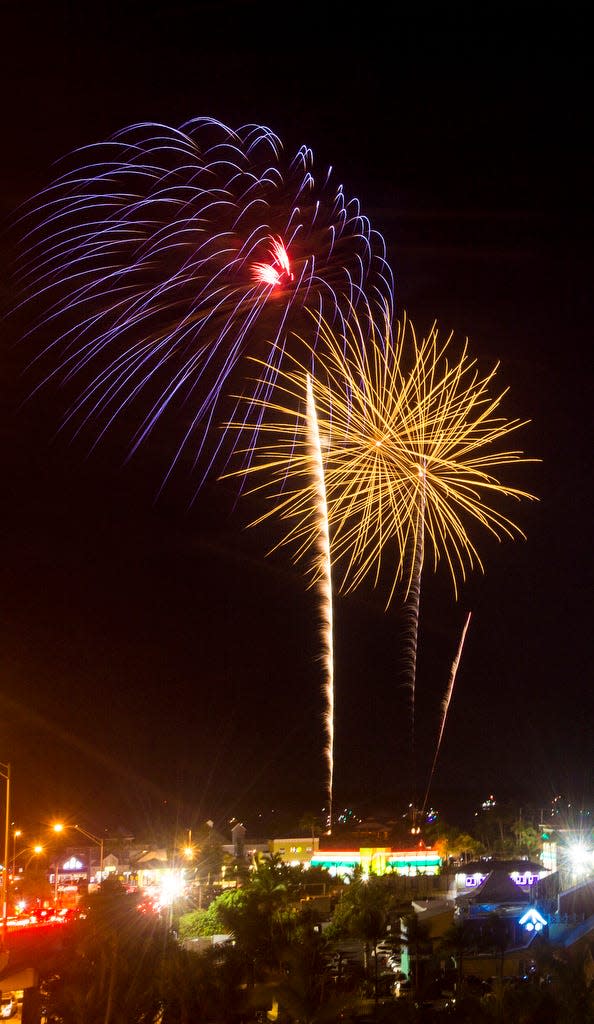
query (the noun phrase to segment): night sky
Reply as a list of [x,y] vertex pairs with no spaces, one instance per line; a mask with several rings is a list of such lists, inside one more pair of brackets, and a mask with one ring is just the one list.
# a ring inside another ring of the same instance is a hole
[[[51,4],[4,4],[2,213],[3,305],[10,308],[14,212],[27,198],[53,179],[52,164],[66,153],[143,119],[175,126],[196,115],[211,115],[234,127],[250,122],[269,125],[290,153],[308,143],[320,174],[330,165],[387,241],[398,315],[406,311],[421,333],[437,320],[441,332],[468,340],[483,369],[499,361],[506,416],[531,420],[516,441],[535,460],[515,481],[541,500],[506,508],[528,537],[500,544],[474,532],[486,571],[472,575],[455,602],[446,571],[423,576],[413,760],[410,715],[403,679],[402,613],[368,585],[335,600],[336,755],[335,806],[400,813],[411,799],[422,799],[432,763],[449,671],[468,610],[473,613],[429,798],[450,818],[473,809],[489,793],[542,807],[557,793],[579,805],[592,800],[592,441],[591,420],[592,142],[586,25],[577,15],[549,23],[540,9],[532,24],[484,7],[476,18],[413,16],[407,8],[365,5],[354,19],[342,5],[323,4],[323,20],[313,8],[241,4],[84,5],[64,0]],[[238,500],[232,484],[211,482],[191,504],[196,484],[190,464],[158,501],[154,498],[172,452],[163,436],[125,463],[130,438],[124,418],[91,454],[89,436],[74,443],[56,431],[66,407],[59,388],[49,387],[29,399],[37,383],[21,318],[3,325],[3,511],[0,758],[13,768],[15,821],[43,822],[64,815],[91,828],[149,829],[165,817],[187,827],[241,817],[253,833],[269,813],[321,811],[326,783],[316,596],[286,551],[267,557],[275,528],[245,529],[258,510],[254,499]]]

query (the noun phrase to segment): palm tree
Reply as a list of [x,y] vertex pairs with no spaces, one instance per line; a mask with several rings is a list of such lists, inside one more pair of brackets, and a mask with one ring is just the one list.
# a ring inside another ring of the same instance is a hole
[[283,954],[283,974],[273,989],[275,998],[283,1017],[301,1024],[312,1024],[339,1020],[340,1012],[353,1003],[353,997],[342,993],[337,995],[329,990],[326,953],[328,944],[326,939],[313,928],[313,920],[304,915],[297,920],[292,937]]
[[417,913],[413,912],[404,917],[404,926],[401,932],[401,943],[408,948],[409,956],[412,952],[412,962],[413,966],[412,977],[412,985],[413,995],[417,996],[420,989],[420,965],[421,953],[426,946],[428,934],[426,925],[420,922]]
[[317,836],[319,836],[323,830],[323,827],[319,817],[312,812],[305,812],[302,816],[299,822],[299,828],[305,830],[307,829],[309,835],[311,835],[312,840]]
[[374,998],[377,1004],[378,992],[378,972],[377,943],[385,936],[389,917],[389,892],[381,878],[372,874],[365,878],[360,871],[356,871],[348,888],[344,893],[334,920],[338,927],[354,937],[360,939],[363,945],[363,958],[365,975],[369,973],[370,954],[374,955]]
[[201,953],[187,951],[176,945],[163,960],[160,981],[163,1009],[162,1018],[159,1024],[198,1024],[215,1020],[228,1022],[241,1019],[249,1008],[244,982],[245,978],[244,963],[237,950],[231,946],[210,949]]
[[463,968],[464,956],[476,947],[476,931],[466,919],[453,924],[443,936],[440,942],[440,950],[452,955],[455,962],[457,977],[457,991],[459,996],[462,990],[464,973]]
[[232,935],[246,962],[249,985],[253,987],[258,973],[273,968],[278,969],[280,965],[279,950],[285,945],[293,914],[288,906],[291,883],[289,870],[277,856],[269,859],[257,857],[249,880],[247,884],[217,900],[217,914],[225,927]]
[[594,964],[590,947],[575,952],[555,951],[551,964],[552,989],[559,1007],[558,1024],[573,1024],[578,1021],[582,1024],[594,1024]]

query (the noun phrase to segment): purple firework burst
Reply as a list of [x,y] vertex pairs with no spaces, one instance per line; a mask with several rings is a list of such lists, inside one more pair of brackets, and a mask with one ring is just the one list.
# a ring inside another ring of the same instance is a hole
[[[30,335],[40,340],[34,362],[40,386],[54,380],[73,390],[63,422],[75,433],[90,429],[95,444],[125,412],[132,454],[162,422],[174,415],[177,433],[166,477],[188,450],[202,469],[202,480],[219,456],[229,457],[222,425],[234,413],[230,393],[259,397],[269,393],[286,346],[298,346],[298,336],[311,337],[317,314],[343,331],[362,302],[383,309],[392,307],[393,283],[382,236],[372,228],[357,199],[347,199],[329,168],[318,181],[313,175],[313,153],[304,145],[287,161],[279,138],[267,127],[249,124],[235,130],[210,117],[199,117],[176,128],[146,122],[127,127],[105,142],[76,151],[62,175],[30,203],[23,213],[23,250],[18,269],[24,300],[37,308]],[[252,382],[243,357],[247,354],[263,357],[271,368],[266,379]]]

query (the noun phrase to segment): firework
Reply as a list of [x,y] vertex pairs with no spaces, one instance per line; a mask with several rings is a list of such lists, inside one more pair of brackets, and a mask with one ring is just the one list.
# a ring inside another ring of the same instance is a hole
[[[337,332],[320,316],[315,327],[322,343],[312,385],[322,446],[334,578],[340,591],[348,593],[369,577],[375,585],[388,573],[388,606],[400,581],[405,595],[418,583],[421,570],[429,560],[435,569],[444,560],[456,591],[471,569],[483,566],[469,528],[474,523],[500,540],[525,535],[498,507],[502,499],[533,499],[534,495],[498,480],[494,472],[530,460],[517,450],[501,449],[502,442],[525,423],[506,419],[499,410],[506,391],[490,396],[498,366],[482,377],[466,343],[458,355],[453,354],[453,336],[441,340],[435,324],[421,341],[406,317],[394,327],[387,306],[379,328],[369,307],[363,317],[353,314],[344,331]],[[288,355],[277,378],[275,395],[265,403],[268,416],[250,465],[234,472],[250,480],[249,491],[260,494],[268,506],[255,523],[274,516],[282,522],[283,534],[277,546],[290,545],[299,561],[316,542],[315,500],[308,472],[309,461],[305,404],[307,368]],[[238,420],[231,425],[239,432],[246,431],[246,421]]]
[[[254,524],[274,516],[282,523],[282,535],[276,547],[290,544],[297,562],[319,543],[319,502],[311,471],[311,443],[307,408],[315,406],[329,529],[332,574],[342,592],[351,591],[369,577],[375,586],[388,573],[388,607],[400,581],[405,602],[405,658],[410,700],[413,744],[421,578],[428,551],[435,570],[445,560],[456,590],[471,568],[483,566],[469,531],[473,522],[500,539],[524,534],[496,505],[503,499],[533,498],[529,493],[499,481],[494,472],[527,460],[520,451],[502,449],[502,441],[524,424],[518,420],[506,420],[498,410],[506,392],[489,395],[497,367],[482,377],[465,344],[459,355],[452,354],[452,335],[441,341],[435,324],[421,341],[406,318],[394,328],[388,307],[379,325],[367,307],[364,321],[354,314],[345,331],[337,333],[320,317],[315,325],[322,341],[314,379],[297,360],[288,357],[279,372],[274,397],[266,404],[268,413],[251,464],[236,472],[248,480],[247,491],[258,494],[268,506]],[[241,434],[248,428],[244,420],[230,424]]]
[[404,667],[409,694],[411,741],[413,745],[411,751],[411,766],[414,774],[414,763],[416,752],[414,747],[415,727],[415,700],[416,692],[418,643],[420,612],[421,584],[425,547],[425,519],[426,497],[425,470],[420,473],[421,484],[418,497],[418,506],[415,511],[415,540],[412,555],[408,590],[406,595],[404,620],[405,624],[405,637]]
[[[307,405],[315,404],[322,459],[333,577],[343,592],[351,591],[369,577],[376,586],[388,570],[388,607],[400,581],[406,606],[406,666],[409,682],[413,748],[417,652],[421,583],[428,552],[435,570],[443,560],[449,569],[455,591],[470,569],[483,566],[470,533],[470,525],[480,526],[499,539],[524,534],[497,506],[504,499],[534,498],[529,493],[500,481],[494,472],[529,460],[519,451],[502,448],[502,442],[524,423],[501,416],[500,407],[506,391],[490,396],[497,367],[482,377],[465,344],[456,356],[451,335],[442,342],[435,324],[421,341],[406,318],[394,328],[388,307],[378,325],[369,307],[364,320],[354,315],[344,331],[337,334],[321,317],[316,324],[322,343],[313,381],[298,360],[287,358],[277,380],[276,388],[252,463],[238,472],[269,506],[254,523],[273,517],[280,519],[283,532],[277,546],[291,545],[297,562],[309,552],[319,535],[315,486],[311,479]],[[244,421],[230,424],[242,434],[247,427]]]
[[89,432],[95,443],[125,413],[132,454],[164,419],[176,414],[176,438],[167,476],[187,451],[206,469],[224,443],[222,434],[209,428],[231,415],[226,402],[231,389],[245,393],[241,366],[245,351],[265,357],[269,371],[258,383],[255,396],[262,416],[287,341],[302,325],[305,307],[315,310],[338,330],[343,330],[362,300],[392,304],[392,281],[382,237],[372,229],[357,200],[347,198],[329,170],[314,178],[313,152],[304,145],[288,160],[278,137],[266,126],[248,125],[235,129],[203,116],[176,128],[146,122],[128,127],[104,143],[82,149],[70,157],[62,175],[26,207],[20,219],[23,253],[17,270],[23,301],[36,309],[32,334],[38,346],[34,363],[38,387],[55,380],[71,393],[64,422],[72,433]]
[[321,628],[325,674],[324,693],[325,699],[326,757],[328,772],[327,797],[328,801],[328,824],[331,831],[332,823],[334,761],[334,672],[333,649],[333,613],[330,542],[324,473],[319,431],[311,378],[308,373],[307,378],[306,418],[308,442],[310,454],[312,483],[316,497],[316,519],[318,530],[316,553],[313,563],[314,576],[317,582],[320,595]]
[[452,664],[446,692],[442,702],[442,714],[440,728],[434,757],[425,794],[421,815],[423,815],[426,807],[430,788],[436,766],[445,728],[446,721],[450,706],[459,665],[467,631],[470,623],[471,615],[469,611],[464,625],[456,654]]

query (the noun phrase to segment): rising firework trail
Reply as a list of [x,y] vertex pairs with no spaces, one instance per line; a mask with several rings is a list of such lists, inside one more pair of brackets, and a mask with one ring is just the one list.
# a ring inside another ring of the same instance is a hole
[[452,664],[447,689],[442,704],[442,713],[441,724],[434,757],[428,781],[422,808],[421,815],[423,817],[427,804],[429,792],[442,742],[447,717],[453,693],[457,673],[467,632],[471,617],[471,612],[469,612],[462,631],[461,637],[455,658]]
[[307,380],[306,419],[308,441],[312,470],[313,489],[316,500],[315,517],[318,527],[318,535],[313,564],[313,581],[318,587],[320,598],[321,636],[323,648],[324,682],[326,746],[328,819],[329,832],[332,828],[334,761],[334,669],[333,646],[333,611],[330,539],[322,452],[311,378],[308,373]]
[[[16,274],[22,302],[32,321],[27,336],[34,347],[30,366],[36,390],[54,381],[68,396],[62,427],[73,435],[84,434],[94,445],[121,419],[130,456],[160,427],[168,449],[166,481],[186,454],[198,467],[199,480],[228,455],[219,425],[234,414],[227,395],[237,389],[248,401],[241,407],[251,418],[254,440],[287,344],[294,344],[310,307],[341,332],[363,301],[391,305],[393,285],[382,236],[372,229],[357,200],[347,198],[330,168],[314,176],[313,151],[302,145],[291,159],[285,157],[281,140],[266,126],[247,124],[235,130],[210,117],[198,117],[177,128],[144,122],[121,130],[106,142],[83,148],[65,160],[62,174],[19,212],[17,223],[22,246]],[[264,358],[268,368],[250,394],[242,366],[246,352]]]
[[[414,741],[415,735],[415,707],[417,672],[417,663],[421,589],[421,584],[425,550],[424,546],[426,493],[425,481],[426,477],[426,469],[424,464],[418,467],[418,473],[421,484],[418,496],[418,507],[415,518],[415,524],[412,539],[412,561],[405,598],[405,650],[403,659],[409,693],[411,744],[411,768],[413,780],[416,776],[415,767],[416,750]],[[412,805],[416,807],[415,800]]]

